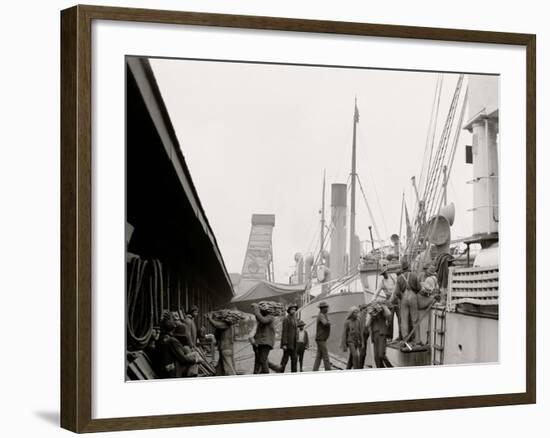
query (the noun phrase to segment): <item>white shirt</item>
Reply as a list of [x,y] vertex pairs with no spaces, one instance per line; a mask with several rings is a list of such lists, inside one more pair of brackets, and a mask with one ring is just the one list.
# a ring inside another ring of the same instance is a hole
[[297,342],[305,343],[305,330],[298,330],[298,337]]
[[391,274],[388,274],[388,278],[386,279],[382,276],[379,277],[379,281],[377,290],[373,298],[374,299],[378,298],[383,300],[385,299],[389,299],[392,293],[395,286],[395,281]]

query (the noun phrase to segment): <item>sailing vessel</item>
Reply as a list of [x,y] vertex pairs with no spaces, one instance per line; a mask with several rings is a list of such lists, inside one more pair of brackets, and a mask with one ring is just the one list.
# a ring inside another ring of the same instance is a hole
[[[415,213],[404,243],[399,235],[392,235],[389,245],[376,248],[371,234],[372,250],[359,256],[360,243],[355,231],[356,159],[356,132],[359,116],[356,101],[353,121],[352,163],[350,180],[349,239],[346,253],[347,184],[331,184],[331,218],[330,235],[325,234],[325,180],[323,184],[320,250],[316,257],[297,258],[305,272],[307,290],[299,314],[310,334],[315,336],[315,320],[320,300],[328,303],[331,335],[327,344],[331,356],[345,360],[344,353],[339,349],[344,323],[350,307],[368,303],[377,287],[381,267],[385,266],[390,274],[399,272],[401,258],[408,259],[413,270],[420,272],[428,264],[437,263],[442,299],[420,312],[420,321],[415,328],[416,346],[398,341],[389,345],[388,357],[394,366],[414,366],[493,362],[498,360],[498,294],[499,288],[498,233],[498,78],[490,76],[459,75],[438,144],[427,142],[420,187],[412,180],[416,198]],[[473,187],[473,235],[467,238],[451,240],[451,228],[454,222],[454,204],[447,202],[447,183],[452,170],[460,134],[464,129],[472,134],[472,147],[466,150],[467,159],[473,164],[473,179],[469,182]],[[429,134],[434,139],[437,111],[432,111]],[[441,95],[442,79],[440,75],[435,95]],[[393,336],[398,336],[398,324],[395,320]],[[372,364],[373,353],[367,353],[367,363]],[[466,246],[466,250],[459,253],[456,248]],[[330,251],[324,249],[330,240]],[[473,247],[479,248],[474,257]],[[468,108],[468,120],[464,120]]]

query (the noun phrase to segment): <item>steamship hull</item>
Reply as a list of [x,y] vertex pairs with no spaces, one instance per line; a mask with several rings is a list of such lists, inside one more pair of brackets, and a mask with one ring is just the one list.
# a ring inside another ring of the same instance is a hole
[[314,340],[316,333],[316,319],[319,312],[318,304],[322,301],[326,302],[329,306],[328,317],[331,323],[331,330],[327,345],[329,353],[343,360],[347,360],[347,353],[342,352],[340,347],[346,318],[348,315],[351,307],[367,303],[370,299],[366,293],[361,292],[345,292],[326,296],[321,299],[315,299],[299,309],[299,313],[300,319],[304,321],[306,325],[305,328],[308,332],[311,345],[315,346]]

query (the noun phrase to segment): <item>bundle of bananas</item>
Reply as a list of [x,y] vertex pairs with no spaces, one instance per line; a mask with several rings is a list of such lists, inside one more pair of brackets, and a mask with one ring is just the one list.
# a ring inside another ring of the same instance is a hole
[[370,303],[366,304],[362,304],[358,307],[361,311],[366,310],[371,316],[375,316],[383,310],[382,306],[379,302],[371,301]]
[[244,319],[245,319],[241,312],[235,310],[227,309],[215,310],[217,311],[210,312],[210,316],[215,320],[225,322],[229,324],[235,324]]
[[283,304],[281,303],[270,301],[263,301],[258,304],[260,310],[273,316],[280,316],[285,314],[285,308]]

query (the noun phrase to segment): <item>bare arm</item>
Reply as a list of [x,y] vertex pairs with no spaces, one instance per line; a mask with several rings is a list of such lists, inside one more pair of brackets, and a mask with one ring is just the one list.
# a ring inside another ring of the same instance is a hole
[[384,287],[384,280],[380,281],[376,290],[371,300],[371,301],[375,301],[379,296]]
[[209,314],[208,318],[213,327],[223,330],[229,328],[229,324],[226,323],[222,321],[218,321],[214,320]]

